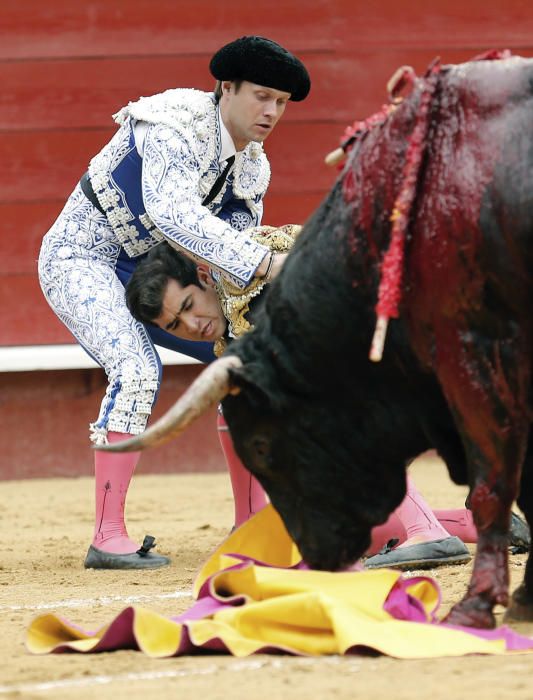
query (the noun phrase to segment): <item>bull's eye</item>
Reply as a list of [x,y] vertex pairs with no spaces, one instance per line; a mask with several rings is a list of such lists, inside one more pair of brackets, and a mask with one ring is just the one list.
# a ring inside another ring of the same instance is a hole
[[270,445],[269,441],[265,438],[261,437],[255,437],[253,440],[253,448],[257,455],[263,458],[268,457],[270,449]]
[[244,461],[247,467],[254,473],[264,476],[270,472],[271,466],[272,447],[270,435],[260,432],[249,436],[244,445]]

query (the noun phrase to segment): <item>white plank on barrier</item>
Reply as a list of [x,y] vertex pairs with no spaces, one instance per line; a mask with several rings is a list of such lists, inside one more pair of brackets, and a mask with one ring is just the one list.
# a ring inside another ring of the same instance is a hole
[[[0,347],[0,372],[9,372],[95,368],[99,366],[79,345],[69,344],[58,345],[8,346]],[[177,365],[200,364],[197,360],[177,352],[158,347],[157,350],[164,365]]]

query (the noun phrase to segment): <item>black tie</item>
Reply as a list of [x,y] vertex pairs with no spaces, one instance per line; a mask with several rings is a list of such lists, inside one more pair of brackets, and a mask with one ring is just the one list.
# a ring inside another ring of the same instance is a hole
[[215,181],[210,191],[207,195],[202,202],[202,205],[207,206],[219,193],[225,181],[231,167],[235,159],[235,155],[232,155],[227,159],[225,168]]

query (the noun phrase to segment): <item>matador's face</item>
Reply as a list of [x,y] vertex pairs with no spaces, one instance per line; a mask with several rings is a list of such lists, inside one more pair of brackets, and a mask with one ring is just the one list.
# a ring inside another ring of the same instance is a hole
[[237,88],[235,82],[226,81],[222,82],[222,94],[220,105],[222,119],[235,144],[237,150],[242,150],[250,141],[263,142],[270,134],[283,114],[290,97],[290,93],[244,81]]
[[161,315],[152,320],[154,324],[175,336],[186,340],[197,341],[213,342],[223,336],[226,329],[226,323],[212,277],[206,269],[198,267],[198,276],[201,286],[191,284],[184,287],[174,279],[169,279],[163,298]]

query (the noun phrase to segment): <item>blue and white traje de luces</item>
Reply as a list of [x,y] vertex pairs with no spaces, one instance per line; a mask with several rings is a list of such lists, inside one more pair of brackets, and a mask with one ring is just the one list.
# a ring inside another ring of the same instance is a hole
[[143,431],[157,395],[162,367],[153,342],[207,362],[213,359],[211,344],[184,342],[158,329],[145,327],[133,319],[126,306],[124,286],[137,263],[151,248],[164,240],[188,252],[244,289],[269,250],[250,239],[247,229],[261,224],[262,200],[270,181],[270,168],[261,144],[253,142],[235,156],[235,163],[219,193],[207,206],[201,205],[225,165],[220,156],[227,157],[227,137],[213,94],[189,89],[175,89],[131,103],[114,116],[120,127],[109,143],[92,160],[88,169],[92,185],[105,216],[94,207],[77,185],[55,223],[44,238],[39,259],[39,275],[43,292],[52,309],[90,355],[105,369],[109,382],[97,421],[92,425],[91,440],[105,443],[108,430],[136,434]]

